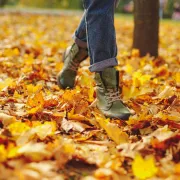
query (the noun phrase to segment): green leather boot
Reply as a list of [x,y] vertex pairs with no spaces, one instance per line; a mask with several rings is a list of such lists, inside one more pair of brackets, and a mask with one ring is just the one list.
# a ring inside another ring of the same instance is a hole
[[104,70],[100,72],[96,72],[95,77],[96,84],[97,88],[96,92],[97,98],[97,106],[100,111],[107,117],[111,118],[115,118],[123,120],[128,120],[130,115],[131,115],[130,110],[124,105],[120,99],[119,84],[119,72],[113,67],[109,68],[107,68]]
[[65,52],[63,57],[64,65],[63,69],[62,70],[58,75],[57,80],[57,82],[60,88],[64,89],[69,88],[73,88],[75,83],[75,79],[77,74],[78,66],[79,68],[80,63],[88,57],[88,51],[85,49],[78,47],[78,46],[75,42],[73,45],[67,48]]

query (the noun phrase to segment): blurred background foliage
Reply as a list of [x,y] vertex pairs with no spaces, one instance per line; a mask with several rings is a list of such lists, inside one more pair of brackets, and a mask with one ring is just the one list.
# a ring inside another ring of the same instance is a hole
[[[1,7],[6,6],[14,6],[27,8],[25,7],[47,8],[53,8],[60,9],[58,8],[65,9],[83,9],[82,2],[82,0],[0,0],[0,5]],[[164,17],[171,17],[174,11],[174,7],[176,3],[180,4],[180,0],[159,0],[164,2],[164,8],[163,6],[164,12]],[[131,0],[120,0],[120,3],[118,9],[117,7],[117,12],[122,13],[132,13],[133,11],[133,1]]]

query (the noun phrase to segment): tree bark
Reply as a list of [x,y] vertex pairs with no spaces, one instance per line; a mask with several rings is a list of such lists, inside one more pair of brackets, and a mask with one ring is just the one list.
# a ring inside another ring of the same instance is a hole
[[134,0],[134,22],[135,26],[134,29],[133,48],[139,49],[140,50],[140,54],[141,56],[145,56],[148,52],[151,56],[158,56],[158,51],[159,31],[159,0]]

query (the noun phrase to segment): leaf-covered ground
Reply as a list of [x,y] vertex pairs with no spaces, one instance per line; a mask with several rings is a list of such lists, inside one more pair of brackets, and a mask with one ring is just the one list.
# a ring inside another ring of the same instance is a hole
[[160,57],[156,59],[147,56],[140,59],[136,50],[131,51],[133,24],[133,19],[116,17],[117,39],[119,51],[119,64],[117,68],[121,73],[122,98],[126,104],[136,112],[127,122],[106,119],[96,108],[93,74],[88,71],[89,61],[83,62],[79,70],[75,90],[65,90],[59,89],[56,83],[56,77],[63,65],[61,60],[64,49],[72,43],[71,37],[78,24],[80,16],[54,16],[19,14],[0,14],[0,21],[1,25],[0,32],[0,180],[47,180],[75,179],[90,180],[98,179],[107,180],[116,180],[145,179],[154,180],[159,179],[180,180],[180,24],[167,21],[161,22],[160,37]]

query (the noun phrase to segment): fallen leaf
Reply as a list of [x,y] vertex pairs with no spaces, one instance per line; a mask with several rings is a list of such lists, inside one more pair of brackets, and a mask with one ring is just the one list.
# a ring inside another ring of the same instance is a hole
[[5,88],[13,84],[14,81],[12,80],[14,79],[8,78],[3,81],[0,80],[0,91],[1,91]]
[[2,113],[0,113],[0,121],[4,124],[2,125],[7,126],[12,123],[16,121],[16,117],[12,116]]
[[51,153],[46,150],[46,145],[43,143],[36,143],[30,142],[26,144],[25,145],[18,149],[18,153],[19,155],[23,155],[29,158],[34,161],[40,161],[44,159],[50,158],[51,154]]
[[132,164],[132,168],[134,175],[138,178],[143,180],[144,179],[145,179],[155,176],[158,170],[155,164],[155,161],[153,156],[150,156],[145,159],[143,159],[141,155],[137,154]]
[[61,123],[61,127],[66,133],[70,131],[71,130],[73,130],[78,132],[82,132],[86,130],[87,129],[91,129],[92,127],[77,121],[71,121],[73,120],[68,121],[68,120],[64,118]]
[[128,138],[129,138],[127,134],[120,129],[116,124],[112,123],[110,123],[108,119],[104,119],[100,117],[99,118],[96,114],[96,119],[100,125],[107,133],[110,138],[117,144],[125,143],[128,142]]

